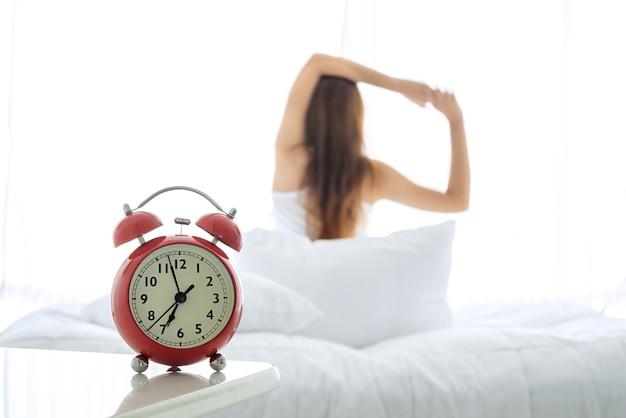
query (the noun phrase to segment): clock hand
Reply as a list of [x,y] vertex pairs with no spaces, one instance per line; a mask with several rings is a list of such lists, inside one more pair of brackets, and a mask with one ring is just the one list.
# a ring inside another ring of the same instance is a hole
[[[176,295],[175,299],[176,299],[174,303],[158,318],[157,318],[147,330],[150,331],[168,312],[174,308],[174,310],[168,319],[166,326],[169,326],[169,323],[175,319],[174,314],[177,308],[180,303],[184,303],[186,299],[186,294],[190,292],[196,285],[191,284],[185,292],[181,292]],[[179,297],[181,294],[183,297]]]
[[167,257],[169,263],[170,269],[171,269],[175,284],[176,284],[177,292],[180,293],[180,289],[172,263],[169,254]]
[[172,312],[168,318],[168,320],[166,324],[164,325],[167,327],[169,327],[170,323],[175,319],[175,314],[177,309],[179,305],[180,304],[177,304]]
[[175,301],[159,318],[157,318],[147,330],[148,331],[150,331],[166,314],[176,306],[178,305],[178,302]]

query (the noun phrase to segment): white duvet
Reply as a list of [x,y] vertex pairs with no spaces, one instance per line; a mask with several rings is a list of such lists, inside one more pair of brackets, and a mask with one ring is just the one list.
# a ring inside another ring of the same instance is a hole
[[[363,348],[355,348],[326,340],[274,332],[239,332],[223,351],[229,359],[264,361],[276,364],[281,376],[280,390],[217,413],[213,417],[366,418],[431,417],[488,418],[626,417],[626,321],[609,318],[593,310],[575,305],[555,304],[473,308],[454,312],[455,326],[386,340]],[[0,346],[122,353],[132,353],[113,329],[87,321],[82,305],[56,305],[34,312],[11,325],[0,337]]]

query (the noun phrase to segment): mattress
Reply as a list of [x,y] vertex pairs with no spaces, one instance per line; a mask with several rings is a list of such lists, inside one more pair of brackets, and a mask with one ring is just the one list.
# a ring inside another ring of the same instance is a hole
[[[391,338],[359,348],[328,340],[290,333],[272,332],[238,332],[222,352],[230,359],[270,362],[277,366],[281,377],[281,389],[217,413],[213,417],[377,417],[478,417],[483,418],[540,417],[625,417],[626,411],[626,321],[610,318],[590,308],[569,303],[476,306],[454,311],[454,326]],[[59,304],[42,308],[16,321],[0,335],[0,346],[117,353],[134,355],[113,328],[89,320],[85,315],[85,304]]]

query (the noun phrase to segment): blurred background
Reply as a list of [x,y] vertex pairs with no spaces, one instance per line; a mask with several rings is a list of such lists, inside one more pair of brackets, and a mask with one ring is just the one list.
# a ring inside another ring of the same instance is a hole
[[[457,225],[449,293],[452,305],[556,299],[576,300],[600,308],[619,300],[626,271],[626,129],[623,122],[626,111],[626,9],[619,1],[549,0],[506,1],[488,0],[403,1],[399,0],[277,0],[228,2],[141,0],[1,0],[0,13],[0,123],[1,299],[23,307],[56,302],[89,301],[108,292],[120,263],[137,245],[136,241],[113,249],[112,234],[127,202],[133,208],[155,191],[178,184],[197,188],[210,195],[224,208],[236,207],[241,230],[266,226],[270,212],[274,140],[290,85],[309,55],[318,52],[344,56],[394,76],[410,78],[453,90],[464,110],[472,175],[471,210],[459,215],[430,214],[384,202],[376,204],[369,232],[376,236],[455,218]],[[397,94],[362,85],[366,111],[366,136],[369,155],[394,165],[418,183],[445,189],[449,167],[449,138],[445,119],[432,110],[418,108]],[[215,210],[204,199],[188,192],[170,192],[145,206],[165,222],[158,235],[180,232],[172,219],[177,216],[193,219]]]

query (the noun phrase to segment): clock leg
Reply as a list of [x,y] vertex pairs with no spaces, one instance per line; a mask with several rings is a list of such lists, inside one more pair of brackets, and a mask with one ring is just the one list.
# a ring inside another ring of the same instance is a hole
[[210,357],[210,365],[212,369],[216,371],[220,371],[224,369],[226,367],[227,361],[226,357],[220,353],[217,353]]
[[147,370],[149,364],[149,360],[146,356],[142,355],[138,355],[132,359],[131,363],[131,367],[135,372],[140,373],[141,373]]

